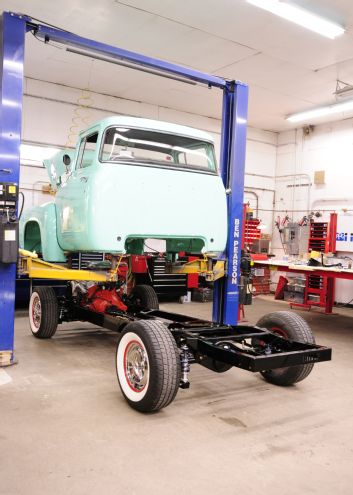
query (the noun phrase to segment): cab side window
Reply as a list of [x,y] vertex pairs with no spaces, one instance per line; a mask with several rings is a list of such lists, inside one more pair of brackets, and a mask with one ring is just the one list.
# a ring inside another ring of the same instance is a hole
[[86,168],[92,165],[96,147],[98,138],[98,132],[90,135],[82,139],[79,149],[78,156],[77,165],[77,169]]

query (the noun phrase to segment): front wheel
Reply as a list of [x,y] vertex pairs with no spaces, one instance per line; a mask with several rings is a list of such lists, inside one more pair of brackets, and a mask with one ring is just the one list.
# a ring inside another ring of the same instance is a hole
[[181,372],[180,365],[180,359],[176,343],[169,329],[159,321],[136,321],[128,324],[123,331],[118,344],[116,356],[116,365],[118,381],[123,395],[131,407],[141,412],[152,412],[157,411],[169,405],[174,399],[179,388]]
[[51,287],[34,287],[30,300],[29,309],[29,322],[32,333],[36,338],[45,339],[51,338],[55,333],[57,329],[59,317],[59,311],[57,298],[54,289]]
[[[294,313],[287,311],[278,311],[266,315],[257,322],[257,326],[264,328],[284,338],[303,343],[315,344],[315,339],[310,327],[302,317]],[[282,368],[260,372],[267,381],[280,386],[287,386],[303,380],[311,373],[314,365],[312,362],[308,364]]]

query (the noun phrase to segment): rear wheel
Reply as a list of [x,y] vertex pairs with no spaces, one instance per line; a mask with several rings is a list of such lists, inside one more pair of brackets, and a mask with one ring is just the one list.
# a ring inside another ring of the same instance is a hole
[[180,367],[180,359],[176,343],[169,329],[159,321],[136,321],[128,324],[122,333],[118,344],[116,356],[116,365],[118,381],[123,395],[131,407],[142,412],[152,412],[157,411],[169,405],[174,399],[179,388],[181,372]]
[[[267,329],[287,339],[303,343],[315,344],[315,338],[309,326],[305,320],[297,314],[287,311],[279,311],[264,316],[257,322],[257,326]],[[280,386],[287,386],[303,380],[309,375],[313,368],[313,363],[308,364],[260,372],[267,381]]]
[[57,299],[55,292],[52,287],[35,287],[30,298],[29,311],[29,320],[32,333],[36,338],[44,339],[51,338],[55,333],[57,329],[59,316],[59,311]]
[[136,285],[132,290],[130,296],[130,300],[134,306],[141,307],[141,309],[159,309],[159,303],[157,295],[153,287],[148,285],[140,284],[142,285]]

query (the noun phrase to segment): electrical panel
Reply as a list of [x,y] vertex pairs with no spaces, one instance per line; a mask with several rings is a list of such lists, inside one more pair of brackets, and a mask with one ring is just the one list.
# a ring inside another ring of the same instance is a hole
[[18,194],[18,185],[13,183],[0,182],[0,263],[16,263],[18,256],[18,249],[19,245],[18,240],[18,221],[17,216]]
[[307,252],[307,243],[309,235],[309,226],[302,226],[297,223],[290,222],[282,229],[282,240],[283,244],[286,248],[286,254],[294,256],[303,254]]
[[283,244],[286,246],[286,253],[290,255],[299,255],[299,226],[297,223],[289,222],[283,229],[282,234],[283,238],[282,239]]

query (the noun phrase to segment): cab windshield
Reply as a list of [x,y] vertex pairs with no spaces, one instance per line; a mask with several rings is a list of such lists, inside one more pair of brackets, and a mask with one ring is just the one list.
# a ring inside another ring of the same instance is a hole
[[145,165],[181,168],[196,170],[214,173],[217,171],[213,144],[208,142],[193,138],[150,130],[133,128],[113,127],[106,130],[100,157],[101,161],[106,162],[130,162]]

